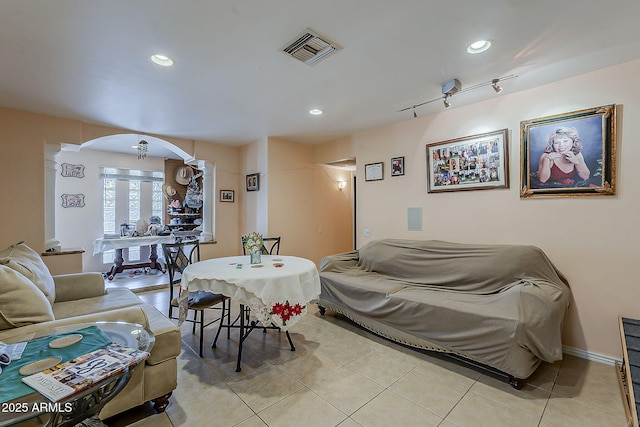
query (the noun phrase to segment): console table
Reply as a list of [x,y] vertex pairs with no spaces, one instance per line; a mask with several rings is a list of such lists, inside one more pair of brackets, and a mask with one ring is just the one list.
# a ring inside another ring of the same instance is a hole
[[640,412],[640,320],[625,318],[619,316],[619,327],[621,338],[623,358],[622,363],[616,362],[616,368],[624,402],[625,411],[629,426],[638,427],[638,412]]
[[[96,255],[112,249],[116,249],[116,256],[114,260],[114,264],[106,274],[109,280],[113,280],[114,276],[126,269],[145,268],[156,269],[164,273],[161,263],[157,262],[157,245],[164,243],[171,243],[175,240],[174,236],[169,235],[165,236],[153,236],[131,237],[109,238],[100,238],[95,241],[93,254]],[[122,249],[132,247],[137,247],[140,246],[150,246],[150,251],[149,262],[130,264],[124,264],[124,259],[122,253]]]

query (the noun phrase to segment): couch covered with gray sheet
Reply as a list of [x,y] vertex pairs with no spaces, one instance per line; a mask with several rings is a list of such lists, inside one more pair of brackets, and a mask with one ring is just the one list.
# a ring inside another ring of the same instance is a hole
[[561,332],[571,296],[568,283],[540,248],[524,245],[465,244],[431,240],[384,239],[370,242],[356,251],[328,256],[320,261],[321,290],[319,304],[322,314],[326,308],[341,313],[369,330],[403,344],[430,350],[451,353],[493,368],[509,376],[512,384],[517,387],[534,372],[541,361],[552,362],[562,359]]

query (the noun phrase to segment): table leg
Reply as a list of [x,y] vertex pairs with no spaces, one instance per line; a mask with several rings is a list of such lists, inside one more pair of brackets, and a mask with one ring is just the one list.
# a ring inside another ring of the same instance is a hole
[[295,348],[289,333],[288,331],[285,331],[286,336],[289,342],[291,349],[291,351],[295,351]]
[[161,263],[156,262],[158,258],[157,251],[157,244],[153,244],[151,245],[150,246],[150,254],[149,258],[150,260],[150,264],[149,268],[152,269],[156,269],[164,273],[163,267],[162,267]]
[[120,392],[127,384],[131,377],[133,366],[125,371],[105,381],[106,383],[101,387],[83,396],[70,401],[62,406],[62,412],[52,412],[51,417],[46,425],[52,427],[70,427],[74,426],[82,421],[99,413],[104,406]]
[[116,249],[116,255],[114,261],[114,263],[109,271],[106,273],[109,280],[113,280],[114,276],[118,273],[120,273],[125,270],[123,266],[124,262],[123,253],[121,247],[120,249]]
[[242,304],[240,304],[240,324],[239,343],[238,350],[237,363],[236,372],[241,372],[241,364],[242,350],[243,342],[245,337],[244,334],[244,329],[245,323],[244,325],[245,315],[245,306]]

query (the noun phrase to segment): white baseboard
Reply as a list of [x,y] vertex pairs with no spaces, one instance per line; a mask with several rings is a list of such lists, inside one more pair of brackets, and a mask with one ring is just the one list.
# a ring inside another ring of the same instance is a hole
[[563,353],[569,355],[593,361],[601,363],[612,366],[614,366],[616,362],[621,362],[621,360],[607,356],[595,353],[589,352],[585,350],[575,348],[567,346],[563,346]]

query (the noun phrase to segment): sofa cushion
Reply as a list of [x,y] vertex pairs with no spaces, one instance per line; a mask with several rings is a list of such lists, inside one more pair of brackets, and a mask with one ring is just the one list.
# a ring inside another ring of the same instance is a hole
[[0,252],[0,264],[5,265],[19,272],[32,281],[35,286],[43,292],[50,304],[53,304],[55,297],[55,285],[51,274],[39,254],[22,242],[19,242]]
[[53,306],[53,312],[56,319],[68,318],[95,313],[100,313],[110,311],[121,308],[140,305],[143,303],[133,292],[125,288],[108,288],[104,295],[72,301],[56,302]]
[[10,267],[4,265],[0,265],[0,330],[3,330],[48,321],[54,320],[54,318],[51,306],[44,294],[26,277]]

